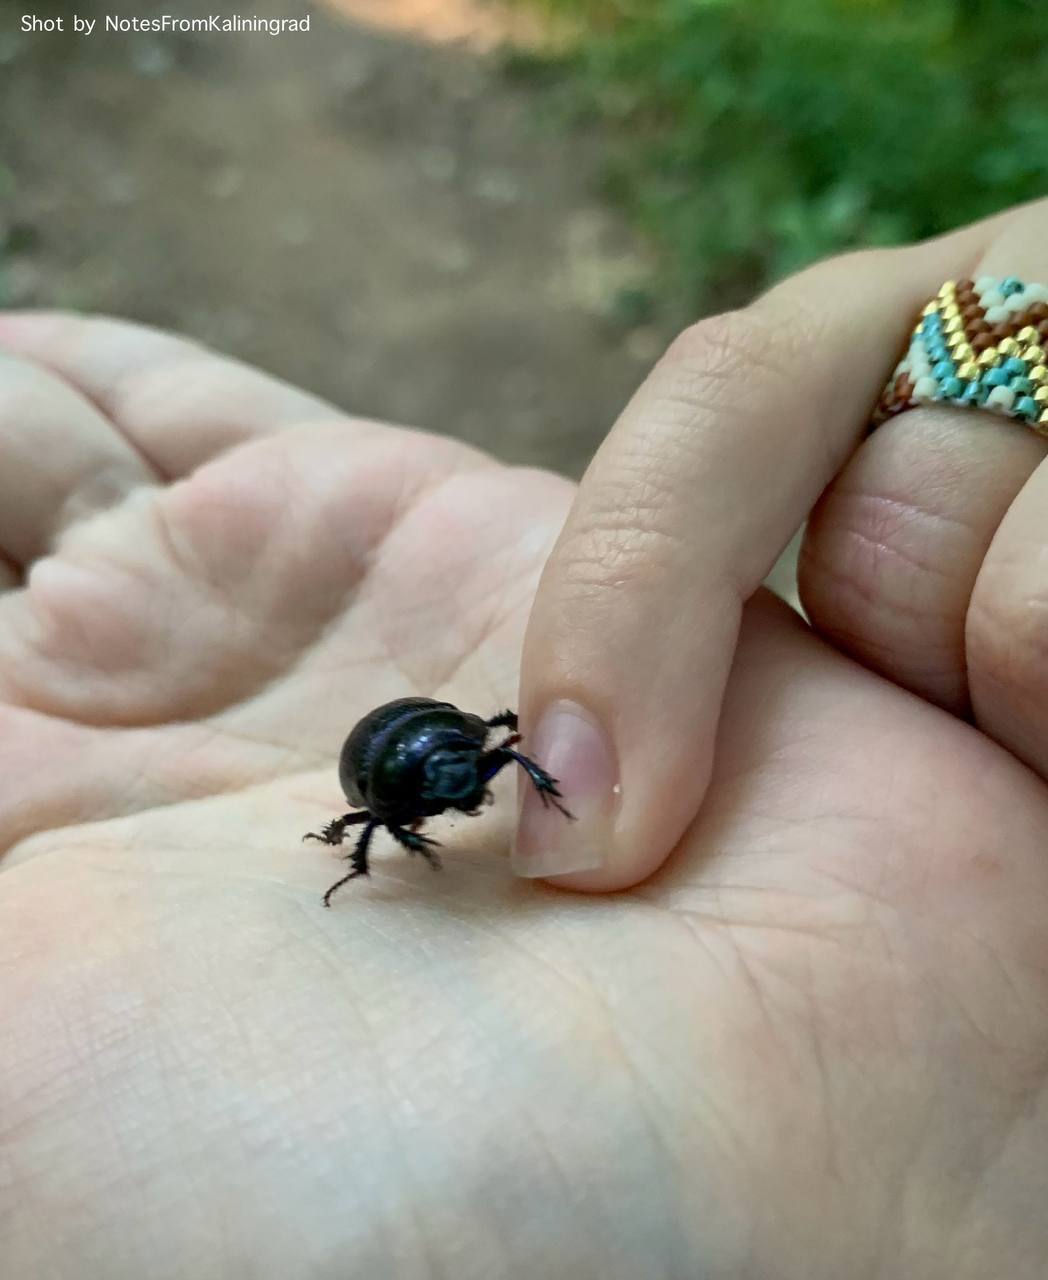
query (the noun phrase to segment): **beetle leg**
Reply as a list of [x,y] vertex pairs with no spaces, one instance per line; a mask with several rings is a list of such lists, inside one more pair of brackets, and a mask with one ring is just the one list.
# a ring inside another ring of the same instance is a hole
[[315,839],[327,844],[336,846],[342,843],[346,826],[368,821],[371,815],[366,811],[352,812],[330,822],[324,827],[320,833],[310,832],[302,837],[303,841],[310,839]]
[[484,722],[489,729],[505,727],[512,731],[516,731],[518,727],[518,717],[516,713],[507,709]]
[[[480,757],[481,776],[486,781],[495,774],[488,772],[483,772],[485,766],[499,751],[504,751],[518,743],[522,740],[522,734],[515,732],[496,747],[491,749]],[[503,760],[495,771],[496,772],[507,764],[509,760]]]
[[515,761],[525,770],[546,808],[551,804],[572,821],[576,817],[557,801],[564,798],[559,789],[558,782],[535,762],[526,756],[512,749],[509,744],[520,739],[516,735],[505,743],[482,756],[480,760],[481,777],[486,782],[491,779],[508,764]]
[[367,824],[359,838],[350,859],[352,868],[349,873],[330,887],[324,895],[323,902],[325,907],[330,907],[332,897],[338,889],[349,881],[360,876],[369,876],[368,847],[373,831],[381,824],[366,814]]
[[413,854],[420,853],[435,871],[441,868],[441,861],[438,855],[432,851],[432,847],[439,847],[440,842],[427,836],[418,833],[415,829],[419,823],[415,822],[410,830],[395,826],[389,826],[389,830],[394,839]]

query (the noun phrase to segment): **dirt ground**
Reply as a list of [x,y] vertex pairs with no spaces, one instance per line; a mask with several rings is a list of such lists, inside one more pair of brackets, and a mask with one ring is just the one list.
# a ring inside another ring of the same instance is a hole
[[[542,88],[511,81],[496,50],[508,35],[529,41],[536,32],[488,0],[331,0],[338,10],[263,0],[251,10],[261,16],[312,16],[309,34],[21,33],[22,4],[0,0],[0,283],[8,306],[62,306],[117,314],[181,331],[281,375],[355,412],[439,430],[476,443],[508,461],[540,464],[577,476],[670,335],[650,326],[627,328],[616,300],[647,279],[647,252],[597,194],[603,140],[598,133],[554,126]],[[94,0],[47,11],[98,19],[113,10]],[[236,11],[210,0],[183,0],[179,17]],[[168,11],[158,2],[123,11],[144,18]],[[777,578],[789,593],[789,566]]]
[[[599,138],[555,130],[544,115],[541,91],[508,82],[498,58],[476,46],[498,43],[492,10],[449,0],[341,0],[342,5],[391,24],[389,31],[315,8],[309,34],[21,34],[14,0],[0,0],[0,156],[12,179],[0,216],[7,233],[7,302],[16,305],[61,305],[114,313],[181,330],[295,381],[357,412],[450,432],[514,461],[537,462],[577,475],[660,347],[659,334],[625,329],[614,318],[616,296],[644,275],[641,247],[595,196]],[[176,12],[187,17],[216,11],[210,0],[187,0]],[[108,9],[90,1],[74,6],[81,15],[100,18]],[[277,3],[254,11],[288,16],[305,11]],[[477,39],[464,45],[436,41],[469,34]]]

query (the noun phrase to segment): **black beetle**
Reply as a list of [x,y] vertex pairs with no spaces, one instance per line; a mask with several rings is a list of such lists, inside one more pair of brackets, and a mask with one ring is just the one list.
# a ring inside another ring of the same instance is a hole
[[[451,704],[421,697],[406,697],[385,704],[364,715],[345,740],[340,755],[339,780],[348,802],[360,809],[329,822],[320,833],[310,832],[304,838],[341,846],[347,826],[366,823],[349,858],[352,870],[328,889],[323,900],[327,908],[335,891],[354,877],[369,875],[368,848],[373,832],[382,825],[409,852],[422,854],[435,870],[442,864],[432,849],[440,843],[417,832],[423,820],[453,808],[474,816],[483,802],[492,800],[486,784],[505,766],[515,761],[525,769],[544,803],[573,818],[561,803],[557,781],[536,763],[512,748],[520,739],[517,714],[507,710],[486,721]],[[485,747],[490,732],[506,727],[511,736],[490,748]]]

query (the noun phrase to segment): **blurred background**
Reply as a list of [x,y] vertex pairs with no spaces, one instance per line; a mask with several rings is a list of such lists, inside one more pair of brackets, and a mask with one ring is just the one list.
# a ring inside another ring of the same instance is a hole
[[[333,0],[332,8],[296,0],[268,0],[238,9],[234,0],[188,0],[123,7],[111,0],[0,0],[0,290],[8,306],[58,306],[112,313],[180,331],[266,368],[360,413],[453,433],[515,462],[540,462],[577,475],[658,350],[656,329],[621,317],[621,298],[645,288],[651,263],[641,235],[601,192],[605,150],[599,122],[573,119],[555,101],[541,55],[512,52],[542,46],[544,15],[471,0]],[[22,13],[81,17],[234,14],[312,18],[309,33],[21,33]]]
[[[576,476],[673,331],[700,314],[743,301],[775,277],[840,248],[923,237],[1048,190],[1048,4],[1043,0],[476,0],[264,0],[246,13],[312,19],[309,34],[25,34],[21,15],[104,17],[107,7],[89,0],[33,10],[28,0],[0,0],[0,295],[6,305],[97,309],[183,331],[327,396],[350,410],[453,433],[514,462],[541,463]],[[179,0],[179,17],[238,12],[228,0]],[[156,16],[166,6],[141,4],[124,16]]]

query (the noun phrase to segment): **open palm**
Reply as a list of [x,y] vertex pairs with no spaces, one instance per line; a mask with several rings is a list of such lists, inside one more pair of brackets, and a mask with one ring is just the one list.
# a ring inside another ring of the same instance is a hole
[[372,705],[415,692],[489,715],[514,703],[522,637],[539,574],[571,499],[571,484],[547,473],[511,469],[443,438],[358,421],[246,369],[151,330],[45,315],[5,322],[0,380],[0,542],[11,564],[0,602],[0,1126],[0,1232],[12,1277],[519,1277],[684,1278],[1042,1277],[1048,1246],[1044,1201],[1048,1111],[1048,793],[1035,777],[976,731],[831,652],[770,596],[750,603],[723,719],[709,801],[665,870],[631,893],[587,898],[512,878],[504,857],[515,805],[506,775],[483,817],[434,820],[446,868],[440,875],[378,836],[371,880],[348,885],[325,912],[320,897],[343,864],[300,836],[344,810],[333,764],[346,730]]

